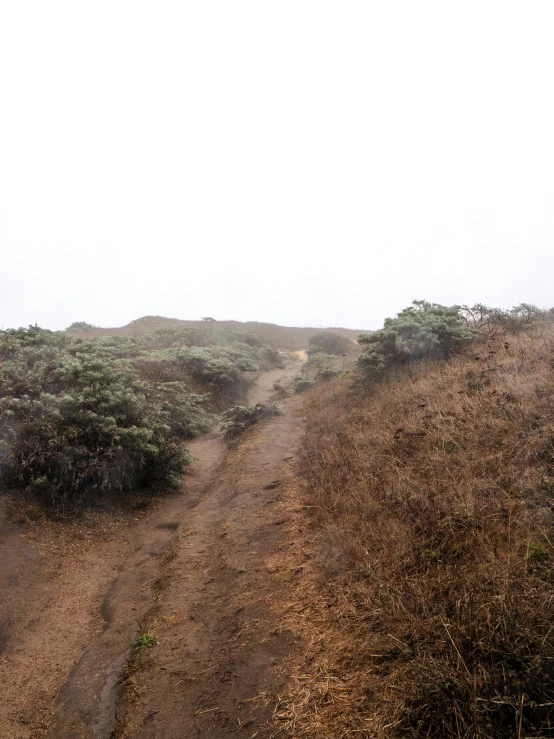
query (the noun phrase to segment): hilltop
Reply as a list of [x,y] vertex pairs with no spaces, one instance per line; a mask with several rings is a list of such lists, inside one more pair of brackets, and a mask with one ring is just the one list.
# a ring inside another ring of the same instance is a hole
[[179,326],[224,332],[241,330],[255,333],[266,342],[281,350],[298,351],[306,348],[312,336],[324,330],[329,330],[356,341],[361,331],[343,328],[299,327],[280,326],[276,324],[253,321],[243,322],[232,320],[225,321],[209,320],[185,320],[160,316],[145,316],[130,322],[125,326],[117,328],[91,327],[80,331],[77,327],[85,324],[73,324],[68,330],[72,335],[81,338],[89,338],[105,336],[123,336],[135,338],[165,327],[175,327]]

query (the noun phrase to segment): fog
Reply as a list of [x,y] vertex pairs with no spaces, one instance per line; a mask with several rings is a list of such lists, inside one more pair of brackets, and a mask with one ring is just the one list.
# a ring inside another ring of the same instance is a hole
[[0,12],[0,322],[4,328],[34,323],[57,330],[81,320],[114,327],[144,315],[269,321],[283,324],[376,328],[416,297],[443,303],[483,302],[505,308],[525,300],[546,308],[554,304],[554,208],[553,5],[548,2],[332,2],[303,0],[270,2],[136,2],[30,2],[3,3]]

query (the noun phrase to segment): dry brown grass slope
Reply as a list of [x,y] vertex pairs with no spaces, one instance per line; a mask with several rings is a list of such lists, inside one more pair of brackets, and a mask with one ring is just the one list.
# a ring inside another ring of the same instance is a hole
[[554,580],[553,576],[554,432],[554,328],[546,323],[530,332],[473,345],[471,352],[445,363],[419,365],[401,378],[367,391],[341,378],[310,391],[302,464],[306,500],[313,528],[315,556],[312,614],[304,619],[304,636],[312,645],[307,660],[293,666],[294,688],[281,714],[281,725],[294,736],[333,739],[344,737],[456,737],[554,737]]

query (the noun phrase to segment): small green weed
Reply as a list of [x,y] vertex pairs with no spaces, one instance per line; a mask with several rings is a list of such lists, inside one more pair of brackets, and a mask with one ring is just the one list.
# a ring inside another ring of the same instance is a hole
[[548,559],[548,554],[546,550],[539,544],[535,542],[527,542],[527,552],[526,559],[538,560],[539,561],[544,561]]
[[134,644],[133,648],[137,650],[146,647],[151,647],[159,644],[156,636],[150,633],[145,633],[140,635],[140,636]]

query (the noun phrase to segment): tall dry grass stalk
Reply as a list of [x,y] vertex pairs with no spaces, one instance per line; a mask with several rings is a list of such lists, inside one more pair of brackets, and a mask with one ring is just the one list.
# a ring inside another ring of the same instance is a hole
[[480,737],[554,737],[554,580],[553,576],[554,430],[554,328],[543,324],[532,332],[475,345],[471,353],[440,364],[419,365],[401,378],[368,390],[340,379],[312,391],[302,461],[307,500],[315,532],[321,573],[320,595],[328,607],[316,617],[319,631],[307,664],[298,669],[295,693],[284,716],[293,714],[292,735],[323,738],[357,737]]

